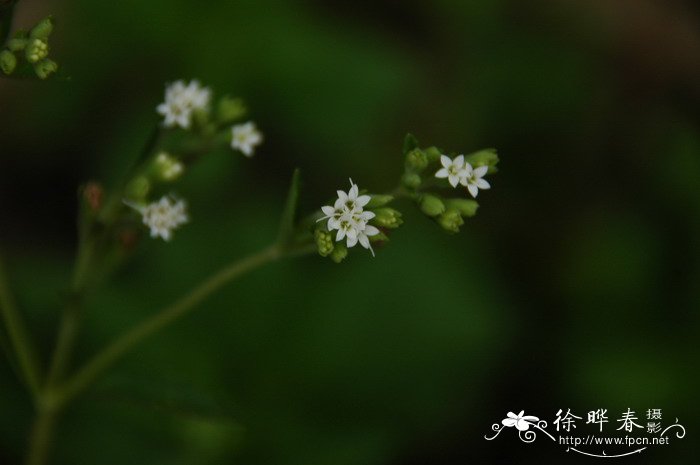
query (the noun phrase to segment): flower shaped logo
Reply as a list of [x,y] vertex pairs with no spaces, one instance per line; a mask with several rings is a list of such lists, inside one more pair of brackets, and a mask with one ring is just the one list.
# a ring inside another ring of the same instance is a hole
[[524,415],[524,409],[517,414],[517,415],[512,412],[507,412],[507,418],[502,420],[502,424],[507,427],[511,427],[515,426],[519,431],[527,431],[531,423],[539,421],[539,418],[534,416],[528,416]]

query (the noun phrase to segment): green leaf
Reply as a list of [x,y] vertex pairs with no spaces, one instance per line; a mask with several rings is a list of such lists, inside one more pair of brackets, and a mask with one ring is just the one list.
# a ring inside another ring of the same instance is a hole
[[404,139],[403,146],[403,155],[406,156],[409,152],[418,147],[419,144],[417,139],[413,134],[409,133],[408,132]]
[[295,169],[292,178],[283,213],[282,214],[278,239],[279,244],[284,245],[288,244],[292,241],[293,237],[297,206],[299,197],[300,185],[300,173],[299,169]]

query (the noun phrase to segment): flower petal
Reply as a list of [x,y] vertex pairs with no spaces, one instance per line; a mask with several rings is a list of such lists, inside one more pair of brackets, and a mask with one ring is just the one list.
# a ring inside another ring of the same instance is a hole
[[488,170],[488,166],[486,164],[485,166],[481,166],[476,168],[473,170],[476,176],[478,177],[482,177],[487,174]]
[[487,180],[482,179],[478,179],[475,181],[475,185],[480,189],[484,189],[485,190],[490,189],[491,186],[490,185]]
[[508,418],[503,420],[502,419],[502,424],[507,427],[511,427],[515,426],[516,422],[516,420],[512,418]]
[[476,198],[478,194],[478,188],[477,186],[473,184],[469,184],[467,187],[468,190],[472,197]]
[[447,156],[445,155],[441,155],[440,158],[441,163],[445,168],[449,168],[452,164],[452,160]]
[[458,176],[456,175],[450,175],[448,179],[450,184],[453,186],[451,187],[457,187],[457,184],[458,186],[460,180]]
[[436,172],[435,177],[440,178],[447,178],[449,175],[447,168],[442,168]]
[[367,225],[364,231],[363,230],[364,235],[368,236],[372,236],[376,235],[380,233],[380,230],[375,227],[371,225]]
[[456,167],[461,168],[464,166],[464,155],[458,155],[453,161],[453,163]]
[[347,244],[346,244],[348,248],[354,247],[357,243],[358,241],[358,237],[356,236],[350,236],[348,233],[347,240]]

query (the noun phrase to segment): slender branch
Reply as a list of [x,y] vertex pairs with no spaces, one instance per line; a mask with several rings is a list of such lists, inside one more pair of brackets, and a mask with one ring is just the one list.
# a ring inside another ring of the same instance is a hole
[[227,266],[208,278],[179,300],[129,330],[96,355],[61,388],[57,390],[56,395],[60,404],[67,402],[90,385],[100,374],[143,341],[155,333],[174,322],[197,307],[201,302],[233,280],[253,270],[283,257],[295,256],[309,253],[316,248],[305,245],[296,247],[292,249],[282,250],[276,244],[255,254]]
[[26,458],[26,465],[44,465],[47,461],[51,446],[54,431],[57,420],[58,412],[51,409],[40,409],[34,421],[29,438],[29,443],[28,454]]
[[50,366],[47,378],[47,386],[51,387],[60,381],[68,366],[79,331],[80,323],[82,316],[82,302],[85,292],[86,284],[90,275],[89,271],[92,263],[96,245],[94,239],[86,238],[87,234],[83,232],[81,236],[78,254],[69,293],[66,297],[67,301],[59,326],[56,345],[52,355]]
[[11,344],[18,359],[19,365],[25,382],[33,394],[37,395],[39,391],[40,379],[40,370],[34,346],[26,330],[25,325],[19,313],[10,289],[4,268],[2,257],[0,257],[0,309],[7,331]]

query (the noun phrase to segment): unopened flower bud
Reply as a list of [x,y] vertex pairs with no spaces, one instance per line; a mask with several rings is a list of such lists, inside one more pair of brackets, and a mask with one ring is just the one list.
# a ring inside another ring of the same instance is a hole
[[34,64],[34,69],[37,76],[41,79],[45,79],[55,72],[57,71],[58,67],[57,63],[49,59],[46,59]]
[[372,195],[370,200],[364,208],[370,209],[382,207],[393,201],[394,197],[390,195]]
[[392,208],[381,208],[374,210],[375,216],[372,220],[373,223],[380,227],[391,228],[396,228],[400,226],[403,222],[402,218],[402,214],[398,211]]
[[402,181],[403,185],[410,189],[414,189],[418,188],[421,184],[421,179],[419,175],[415,173],[407,172],[402,177]]
[[216,110],[216,116],[219,123],[224,124],[228,124],[238,120],[244,117],[247,111],[244,103],[241,99],[224,96],[219,101]]
[[428,159],[425,153],[419,148],[415,148],[409,152],[406,156],[406,162],[405,164],[407,169],[416,172],[420,172],[428,166]]
[[127,198],[133,201],[139,202],[145,200],[149,192],[150,192],[151,184],[148,179],[144,176],[139,176],[131,181],[127,186],[126,191]]
[[25,50],[26,59],[31,63],[37,63],[47,57],[49,51],[48,44],[44,40],[38,39],[33,39],[29,41],[29,42]]
[[100,184],[95,182],[89,182],[85,187],[83,191],[83,196],[87,204],[90,208],[93,213],[97,212],[101,207],[103,203],[104,190]]
[[448,209],[453,209],[458,211],[464,217],[471,217],[475,215],[479,206],[477,202],[473,200],[469,199],[445,199],[445,204]]
[[10,39],[7,43],[7,47],[11,52],[16,52],[24,50],[29,42],[29,40],[25,38],[21,37],[17,37]]
[[7,50],[3,50],[0,54],[0,69],[7,75],[11,74],[14,70],[16,66],[17,62],[15,55],[11,52]]
[[133,250],[136,245],[138,241],[139,237],[136,231],[132,229],[127,229],[119,232],[117,237],[122,248],[128,251]]
[[172,181],[178,178],[184,171],[184,165],[180,162],[165,152],[161,152],[154,160],[154,168],[157,176],[164,181]]
[[420,198],[419,204],[421,211],[428,216],[433,217],[437,216],[445,212],[445,206],[443,202],[439,197],[429,194],[425,194]]
[[439,149],[433,146],[425,149],[424,152],[429,162],[438,162],[442,153]]
[[475,168],[481,166],[489,166],[489,173],[496,173],[496,166],[499,160],[496,149],[490,148],[488,149],[484,149],[470,154],[465,157],[465,161],[471,164]]
[[53,29],[53,21],[51,17],[47,17],[41,21],[32,29],[30,33],[30,37],[34,39],[40,39],[46,41],[50,35]]
[[437,221],[440,226],[446,231],[451,233],[455,233],[459,232],[459,228],[465,223],[461,216],[459,211],[453,209],[449,209],[444,213],[437,217]]
[[318,250],[319,254],[324,257],[328,256],[332,253],[334,249],[334,245],[332,233],[321,229],[316,229],[314,233],[314,237]]
[[344,242],[339,242],[335,244],[335,245],[331,253],[330,252],[330,257],[335,263],[339,263],[343,261],[347,257],[348,253],[348,249]]

